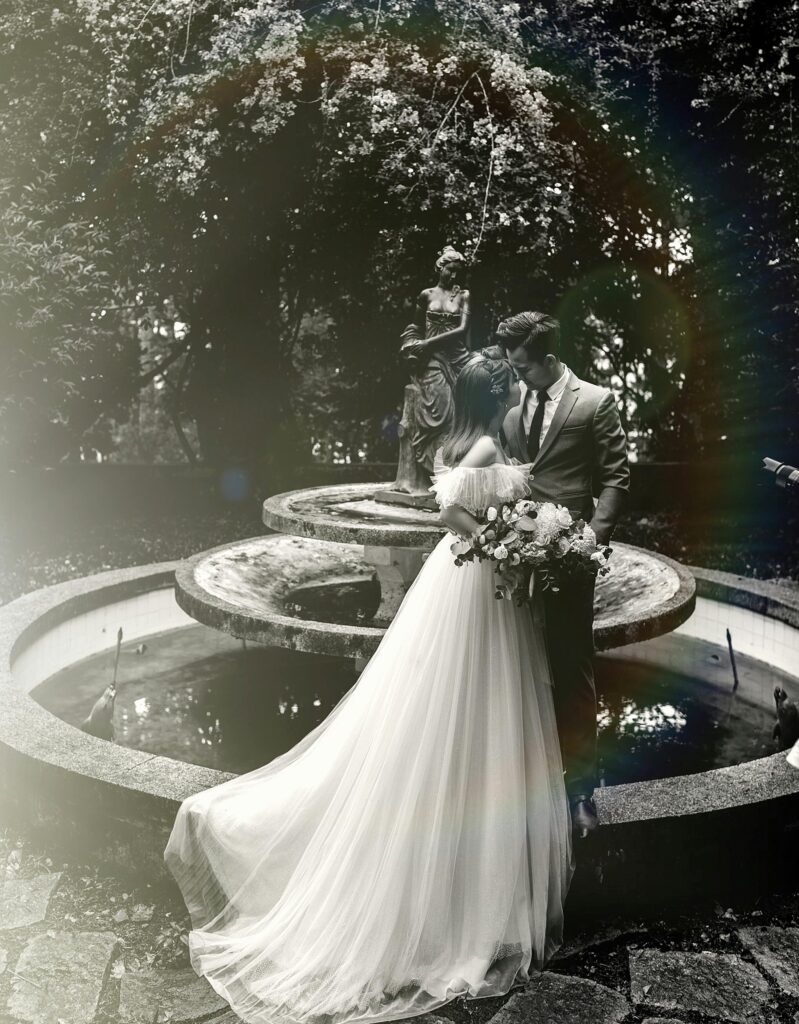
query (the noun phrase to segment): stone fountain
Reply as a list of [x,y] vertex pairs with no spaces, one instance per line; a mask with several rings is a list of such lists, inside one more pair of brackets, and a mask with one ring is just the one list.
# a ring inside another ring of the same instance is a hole
[[[105,572],[36,591],[0,609],[0,805],[28,818],[33,810],[44,828],[56,827],[83,853],[111,858],[153,880],[163,868],[162,851],[181,800],[235,777],[230,773],[158,753],[123,746],[89,735],[49,712],[35,697],[39,686],[66,667],[108,650],[121,622],[130,642],[182,632],[193,620],[247,641],[309,653],[348,657],[361,667],[375,650],[426,557],[444,533],[413,443],[424,380],[414,378],[406,388],[398,473],[394,482],[320,487],[273,495],[263,503],[263,520],[271,533],[200,552],[187,560]],[[597,888],[595,874],[582,903],[599,908],[651,904],[660,917],[673,903],[678,888],[688,898],[738,891],[744,851],[756,867],[748,876],[764,878],[767,863],[782,877],[774,851],[791,821],[799,819],[799,775],[778,754],[693,774],[611,785],[596,791],[602,827],[593,860],[605,881]],[[691,571],[666,557],[624,544],[614,544],[611,574],[597,581],[595,637],[596,649],[656,665],[680,663],[697,680],[727,671],[725,628],[732,627],[739,649],[766,667],[756,680],[761,690],[775,668],[799,679],[799,605],[777,587],[698,569]],[[426,341],[436,332],[415,332]],[[415,353],[418,336],[407,342]]]
[[[381,501],[376,496],[386,485],[375,483],[311,488],[276,495],[263,502],[263,522],[276,533],[256,537],[200,553],[180,564],[176,572],[176,598],[181,608],[198,621],[247,640],[309,652],[352,657],[362,664],[373,653],[425,559],[445,531],[434,511]],[[620,647],[671,632],[689,617],[695,606],[695,581],[689,570],[664,556],[623,544],[614,544],[611,574],[598,580],[596,596],[595,641],[598,650]]]
[[[263,502],[263,522],[275,533],[200,553],[182,564],[176,574],[176,598],[181,608],[198,621],[247,640],[314,653],[350,656],[361,664],[373,653],[427,556],[445,532],[430,490],[433,454],[454,423],[454,382],[475,354],[468,348],[469,312],[468,293],[457,283],[466,263],[462,255],[447,245],[436,262],[438,285],[423,291],[417,303],[415,320],[403,330],[400,353],[411,376],[405,389],[397,476],[393,482],[319,487],[278,494]],[[614,545],[613,573],[599,580],[596,592],[595,639],[597,650],[617,647],[671,632],[687,619],[695,607],[695,582],[690,572],[667,558],[625,545]],[[481,354],[500,359],[504,353],[494,346]]]

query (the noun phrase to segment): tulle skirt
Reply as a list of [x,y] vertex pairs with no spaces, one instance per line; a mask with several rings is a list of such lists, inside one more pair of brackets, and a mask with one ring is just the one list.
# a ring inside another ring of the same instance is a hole
[[486,562],[455,567],[448,533],[430,554],[369,664],[328,716],[294,747],[262,767],[184,800],[163,855],[183,894],[190,916],[190,962],[243,1020],[252,1024],[335,1024],[396,1019],[424,1014],[458,996],[473,998],[502,995],[541,968],[562,942],[564,902],[574,869],[571,829],[542,627],[528,609],[494,597],[494,571]]

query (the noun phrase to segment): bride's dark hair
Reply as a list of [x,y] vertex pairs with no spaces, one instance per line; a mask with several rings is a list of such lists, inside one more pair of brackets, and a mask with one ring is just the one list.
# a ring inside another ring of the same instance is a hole
[[456,381],[453,393],[455,410],[453,427],[443,446],[443,459],[446,464],[453,465],[463,458],[479,438],[485,435],[496,414],[509,395],[513,375],[509,364],[504,360],[477,354],[461,371]]

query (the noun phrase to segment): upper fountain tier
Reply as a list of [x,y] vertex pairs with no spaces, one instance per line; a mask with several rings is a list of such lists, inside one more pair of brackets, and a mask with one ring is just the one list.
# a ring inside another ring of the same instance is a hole
[[363,545],[369,547],[409,548],[431,551],[444,532],[436,509],[415,508],[376,500],[374,494],[386,488],[385,484],[366,483],[309,488],[282,493],[267,499],[263,505],[263,521],[269,527],[279,532],[320,540]]
[[[176,577],[176,592],[180,605],[198,621],[259,642],[322,653],[367,657],[373,652],[425,557],[445,532],[436,512],[383,503],[374,499],[379,483],[312,488],[275,495],[264,503],[264,522],[285,536],[255,538],[198,554],[181,565]],[[690,571],[662,555],[615,543],[611,574],[599,579],[596,593],[595,640],[598,649],[613,648],[670,632],[689,617],[695,604],[695,582]]]

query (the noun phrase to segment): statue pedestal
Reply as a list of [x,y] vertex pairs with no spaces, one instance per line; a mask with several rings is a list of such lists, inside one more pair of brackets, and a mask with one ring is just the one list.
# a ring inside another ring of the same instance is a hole
[[372,622],[379,627],[387,627],[393,619],[409,587],[418,574],[425,559],[430,552],[419,548],[408,548],[385,546],[363,545],[364,561],[375,568],[380,585],[381,600]]
[[377,501],[414,508],[437,509],[437,505],[429,490],[431,479],[429,473],[417,462],[411,440],[411,433],[417,418],[416,414],[421,401],[421,394],[418,386],[413,382],[405,386],[403,410],[398,432],[400,442],[397,475],[395,481],[387,487],[376,491],[374,496]]

